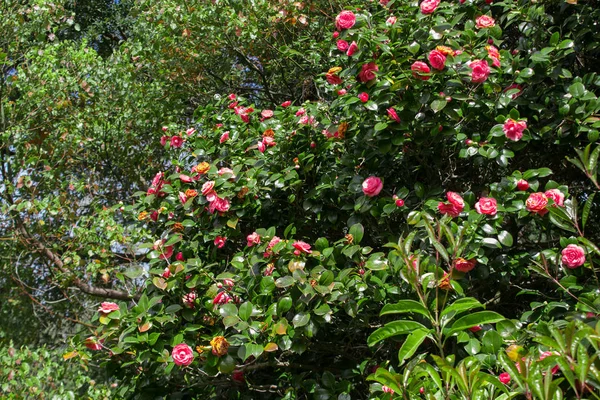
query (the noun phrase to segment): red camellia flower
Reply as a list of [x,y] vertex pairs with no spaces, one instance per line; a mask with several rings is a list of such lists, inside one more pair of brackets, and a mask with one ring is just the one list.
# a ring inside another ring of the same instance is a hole
[[484,82],[489,77],[490,71],[489,65],[486,60],[475,60],[468,65],[472,70],[471,76],[472,82],[476,83],[480,83]]
[[244,371],[240,370],[234,370],[232,374],[232,380],[237,381],[235,382],[243,383],[245,382]]
[[339,36],[339,32],[335,31],[332,35],[333,39],[337,39]]
[[528,199],[526,201],[526,209],[531,212],[539,214],[541,216],[545,215],[548,211],[546,207],[548,203],[548,199],[545,194],[540,192],[536,192],[529,195]]
[[398,207],[403,207],[405,203],[403,199],[396,199],[395,201],[395,205]]
[[219,140],[221,144],[229,140],[229,136],[230,132],[228,130],[221,135],[220,140]]
[[474,259],[467,260],[463,258],[457,258],[454,262],[454,268],[459,271],[462,272],[466,273],[470,271],[474,268],[476,264],[476,260]]
[[352,28],[356,22],[356,16],[352,11],[344,10],[336,17],[335,21],[335,25],[337,30],[343,30]]
[[433,50],[429,53],[428,58],[429,62],[433,68],[438,70],[442,70],[445,68],[446,56],[441,51],[437,50]]
[[216,248],[223,248],[225,245],[227,238],[228,237],[222,236],[217,236],[214,241],[214,245],[218,247]]
[[185,259],[182,252],[178,252],[175,257],[176,260],[179,261],[185,261]]
[[348,48],[346,54],[348,56],[352,56],[359,50],[356,42],[354,41],[353,41]]
[[369,100],[369,96],[368,93],[364,92],[363,92],[359,94],[358,97],[361,101],[361,102],[365,103]]
[[101,342],[98,341],[97,338],[93,337],[88,337],[88,338],[84,340],[84,344],[88,349],[96,351],[101,350],[102,348]]
[[165,239],[160,240],[160,239],[154,242],[154,244],[153,249],[160,252],[159,258],[162,259],[167,259],[171,257],[173,253],[173,246],[168,246],[164,247]]
[[494,26],[495,26],[495,22],[494,18],[491,17],[486,15],[482,15],[476,19],[476,27],[480,29],[483,28],[490,28]]
[[411,69],[413,76],[414,77],[418,79],[423,80],[425,81],[430,79],[430,76],[422,74],[429,74],[430,70],[429,66],[425,63],[420,61],[416,61],[411,65]]
[[284,102],[280,105],[285,108],[290,106],[291,105],[291,101],[289,100],[288,100]]
[[339,39],[336,44],[338,50],[342,52],[344,52],[348,49],[349,45],[347,41]]
[[561,257],[562,264],[571,269],[576,268],[584,264],[586,260],[584,248],[574,244],[570,244],[561,251],[562,259]]
[[167,279],[171,276],[171,272],[169,267],[165,267],[165,269],[162,274],[162,277],[166,279]]
[[296,249],[294,252],[295,255],[299,255],[301,253],[310,254],[312,253],[311,248],[311,247],[308,243],[301,241],[295,241],[292,246]]
[[369,176],[362,184],[362,190],[365,195],[369,197],[373,197],[378,195],[381,191],[383,187],[383,183],[382,183],[381,179],[375,176]]
[[346,89],[341,89],[337,91],[337,94],[340,96],[342,96],[346,94],[347,93]]
[[259,245],[261,240],[261,238],[259,234],[255,232],[253,232],[253,233],[247,236],[247,246],[250,247],[254,246],[255,245]]
[[497,212],[497,202],[495,198],[491,198],[481,197],[475,205],[476,211],[480,214],[490,215],[494,216]]
[[391,107],[387,109],[387,113],[390,118],[399,123],[401,122],[401,121],[396,111],[393,107]]
[[187,366],[191,364],[194,360],[194,356],[191,347],[184,343],[181,343],[174,347],[172,351],[172,357],[175,364],[181,366]]
[[361,70],[359,74],[359,80],[364,83],[368,82],[376,78],[375,72],[379,70],[377,65],[373,62],[372,62],[362,65]]
[[100,308],[99,306],[98,311],[102,314],[108,314],[112,312],[120,309],[118,305],[119,304],[117,304],[113,302],[102,302]]
[[524,191],[529,189],[529,184],[526,180],[522,179],[521,179],[517,181],[517,189],[520,191]]
[[166,135],[162,135],[160,140],[161,146],[165,146],[168,140],[169,142],[170,138],[170,137]]
[[524,120],[518,121],[514,120],[510,118],[505,121],[503,126],[503,130],[507,138],[513,141],[517,141],[521,139],[523,135],[523,131],[527,128],[527,124]]
[[221,305],[226,304],[234,300],[232,298],[226,291],[221,291],[214,297],[213,301],[213,305]]
[[478,326],[474,326],[470,328],[468,328],[468,330],[474,333],[475,333],[481,330],[482,328],[481,326],[477,325]]
[[560,207],[564,206],[564,200],[565,196],[564,195],[560,190],[556,189],[549,189],[544,193],[547,198],[551,199],[555,202],[554,203],[553,207],[560,206]]
[[502,372],[498,377],[501,383],[506,384],[510,383],[511,378],[509,373],[505,372]]
[[183,138],[179,136],[173,136],[172,138],[171,136],[170,144],[172,148],[180,148],[183,144]]
[[420,5],[421,12],[424,14],[430,14],[434,12],[440,4],[440,0],[423,0]]
[[327,73],[326,76],[326,78],[327,82],[333,85],[341,84],[343,82],[341,78],[338,76],[334,74]]

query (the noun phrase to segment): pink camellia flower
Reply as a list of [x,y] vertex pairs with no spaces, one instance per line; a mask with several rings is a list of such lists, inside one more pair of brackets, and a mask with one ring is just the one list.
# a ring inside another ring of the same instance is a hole
[[468,65],[472,70],[471,76],[472,82],[476,83],[480,83],[484,82],[489,77],[490,71],[489,65],[486,60],[475,60]]
[[209,204],[209,212],[212,214],[215,210],[222,213],[227,212],[230,208],[230,203],[228,199],[224,198],[217,197],[216,199]]
[[373,197],[378,195],[381,191],[383,187],[383,183],[382,183],[381,179],[375,176],[371,176],[363,181],[362,186],[362,190],[365,195],[369,197]]
[[174,148],[180,148],[183,144],[183,138],[179,136],[172,136],[170,142],[171,147]]
[[185,261],[185,257],[184,257],[182,252],[178,252],[175,257],[176,260],[179,261]]
[[574,244],[570,244],[561,251],[562,259],[561,257],[562,264],[571,269],[576,268],[584,264],[586,260],[584,248]]
[[181,366],[187,366],[191,364],[194,360],[194,356],[191,347],[184,343],[181,343],[174,347],[172,351],[172,357],[175,364]]
[[490,215],[496,215],[497,211],[497,202],[495,198],[491,198],[481,197],[475,205],[475,209],[479,214]]
[[374,72],[379,71],[378,66],[373,62],[369,62],[371,63],[364,64],[362,65],[361,70],[358,77],[361,82],[366,83],[376,78],[376,73]]
[[502,372],[498,377],[498,378],[500,381],[502,383],[506,385],[510,383],[511,378],[509,373],[505,372]]
[[303,115],[298,122],[299,124],[304,125],[312,125],[316,124],[316,121],[314,116]]
[[363,92],[359,94],[358,97],[361,101],[361,102],[365,103],[369,100],[369,96],[368,93],[364,92]]
[[336,29],[340,31],[343,30],[352,28],[356,22],[356,17],[352,11],[344,10],[336,17],[335,22]]
[[420,5],[421,12],[424,14],[431,14],[436,10],[440,3],[440,0],[423,0]]
[[531,212],[536,213],[541,216],[545,215],[548,211],[546,207],[548,203],[548,199],[546,195],[540,192],[536,192],[529,195],[528,199],[526,201],[526,209]]
[[337,91],[337,93],[339,96],[343,96],[343,95],[347,94],[347,93],[346,89],[341,89]]
[[488,55],[493,61],[493,66],[496,67],[500,67],[500,60],[501,56],[498,49],[495,46],[489,45],[486,48]]
[[428,58],[429,62],[433,68],[438,70],[442,70],[445,68],[446,56],[445,54],[438,50],[433,50],[429,53]]
[[300,255],[301,253],[310,254],[312,253],[311,248],[311,246],[307,243],[303,241],[295,241],[292,246],[296,249],[294,252],[295,255]]
[[524,120],[517,121],[510,118],[505,121],[503,126],[503,130],[507,138],[513,141],[517,141],[521,139],[523,135],[523,131],[527,128],[527,124]]
[[463,258],[457,258],[454,262],[454,268],[459,271],[462,272],[466,273],[470,271],[474,268],[476,264],[476,260],[474,259],[467,260]]
[[387,386],[383,385],[382,387],[382,391],[385,393],[388,393],[392,395],[395,393],[394,390]]
[[162,129],[163,132],[165,132],[169,129],[168,128],[167,126],[163,126]]
[[196,131],[195,128],[189,128],[186,130],[186,134],[189,136],[191,136]]
[[526,180],[522,179],[520,179],[519,181],[518,179],[516,186],[519,191],[523,191],[528,190],[530,185],[529,184]]
[[236,94],[231,93],[231,94],[228,95],[228,99],[232,101],[236,100],[237,97]]
[[98,311],[102,314],[108,314],[112,312],[120,309],[118,305],[119,304],[117,304],[113,302],[102,302],[100,308],[99,306]]
[[224,247],[226,243],[227,237],[223,236],[217,236],[214,241],[214,245],[218,247],[219,249]]
[[165,146],[168,140],[169,141],[170,141],[170,137],[166,135],[162,135],[164,136],[161,136],[160,142],[161,146]]
[[474,326],[470,328],[468,328],[468,330],[474,333],[478,332],[478,331],[482,330],[482,327],[479,325],[475,326]]
[[544,193],[545,195],[548,199],[552,199],[554,202],[553,207],[558,207],[556,206],[563,207],[564,205],[564,200],[565,196],[560,190],[556,189],[549,189]]
[[186,175],[180,174],[179,177],[180,180],[185,183],[192,183],[193,181],[194,180],[190,177]]
[[264,142],[260,141],[257,144],[257,148],[259,152],[264,153],[266,149]]
[[271,249],[280,242],[281,242],[281,240],[278,236],[274,236],[269,242],[268,247],[266,248]]
[[221,288],[224,286],[229,287],[227,288],[231,289],[235,286],[235,282],[231,279],[227,278],[224,278],[222,283],[217,283],[217,287],[220,288]]
[[338,50],[342,52],[344,52],[348,49],[349,45],[347,41],[341,39],[337,41],[336,45]]
[[276,145],[275,139],[272,137],[268,136],[264,136],[262,140],[262,142],[265,146],[270,147],[272,147]]
[[102,349],[102,346],[100,341],[98,341],[96,337],[89,337],[84,340],[84,344],[87,348],[91,350],[98,351]]
[[486,15],[482,15],[476,19],[476,27],[479,29],[486,28],[490,28],[495,26],[495,22],[494,18],[491,17]]
[[379,0],[380,5],[385,6],[383,7],[387,6],[390,0]]
[[[214,193],[214,188],[215,182],[213,181],[208,181],[204,183],[201,189],[201,194],[205,196],[207,196],[211,193]],[[208,200],[210,201],[214,201],[214,199],[212,200]]]
[[350,45],[347,50],[346,55],[351,57],[352,56],[359,50],[356,42],[354,40]]
[[182,302],[186,307],[190,308],[194,308],[194,303],[197,297],[196,293],[193,290],[192,292],[185,294],[182,298]]
[[401,122],[401,121],[396,111],[393,107],[391,107],[386,110],[389,117],[393,120],[399,123]]
[[439,202],[438,206],[438,210],[439,210],[441,214],[449,215],[452,217],[458,217],[462,211],[462,209],[451,203],[449,203]]
[[263,273],[264,276],[272,276],[273,273],[275,268],[274,264],[271,263],[270,265],[269,263]]
[[158,251],[161,253],[159,257],[161,259],[167,259],[171,257],[173,253],[173,246],[168,246],[164,247],[165,239],[160,239],[154,242],[153,250]]
[[229,168],[225,167],[221,167],[217,172],[219,176],[221,176],[225,174],[230,174],[233,175],[229,178],[231,179],[235,179],[236,177],[233,170]]
[[229,137],[230,133],[228,130],[221,135],[220,140],[219,140],[221,144],[229,140],[230,136]]
[[188,199],[184,192],[179,192],[178,196],[180,201],[184,206]]
[[397,17],[393,16],[388,17],[388,19],[386,21],[386,25],[391,26],[395,25],[395,24],[397,21]]
[[[556,354],[550,351],[545,351],[540,354],[539,361],[541,361],[547,357],[555,355]],[[559,365],[558,364],[554,366],[551,371],[552,375],[554,375],[558,373],[559,369]],[[546,374],[544,373],[543,373],[544,375]]]
[[411,69],[413,76],[414,77],[418,79],[423,80],[425,81],[430,79],[430,75],[422,75],[425,74],[429,74],[430,70],[429,66],[425,63],[420,61],[416,61],[411,65]]
[[221,305],[226,304],[233,301],[232,297],[225,291],[221,291],[214,297],[213,301],[213,305]]
[[259,245],[261,241],[261,237],[258,233],[254,232],[253,233],[247,236],[247,246],[250,247],[254,246],[255,245]]
[[233,102],[228,105],[229,110],[230,109],[234,109],[235,113],[239,115],[238,110],[238,102],[236,101],[237,102]]
[[293,103],[289,100],[286,101],[284,101],[281,105],[281,107],[287,108],[288,107]]
[[299,108],[301,109],[298,109],[296,113],[294,114],[298,117],[303,116],[306,112],[307,111],[303,108]]
[[268,119],[273,117],[274,113],[272,110],[266,109],[262,111],[261,110],[261,115],[263,119]]
[[171,272],[169,267],[165,267],[164,272],[163,270],[162,277],[166,279],[167,279],[171,276]]
[[456,192],[448,191],[446,195],[447,198],[450,203],[459,209],[461,213],[464,208],[464,201],[462,197],[457,193]]
[[339,37],[339,33],[338,31],[334,31],[332,35],[333,40],[334,39],[337,39]]

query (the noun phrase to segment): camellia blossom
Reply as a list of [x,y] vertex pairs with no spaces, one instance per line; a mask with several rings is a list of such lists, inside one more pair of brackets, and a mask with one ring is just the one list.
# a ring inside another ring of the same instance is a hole
[[371,63],[364,64],[362,65],[361,70],[358,77],[361,82],[366,83],[376,78],[376,76],[375,72],[379,71],[379,70],[378,66],[373,62],[369,62]]
[[382,391],[385,393],[388,393],[393,395],[395,393],[394,390],[387,386],[383,385],[382,387]]
[[392,15],[393,16],[388,17],[387,21],[386,19],[386,24],[387,26],[391,26],[395,25],[397,21],[397,17]]
[[99,306],[98,311],[102,314],[108,314],[112,312],[112,311],[116,311],[120,309],[118,304],[117,304],[113,302],[102,302],[100,308]]
[[482,330],[482,327],[479,325],[475,326],[474,326],[470,328],[468,328],[468,330],[474,333],[475,333]]
[[336,17],[335,21],[335,25],[337,30],[344,30],[352,28],[356,22],[356,17],[353,12],[348,10],[344,10]]
[[348,48],[346,52],[346,55],[351,57],[352,56],[359,50],[356,42],[354,41],[353,41]]
[[289,100],[286,101],[284,101],[281,105],[281,107],[287,108],[288,107],[293,103]]
[[363,181],[362,186],[362,190],[365,195],[369,197],[373,197],[378,195],[381,191],[383,187],[383,183],[382,183],[381,179],[375,176],[371,176]]
[[486,28],[490,28],[495,26],[495,22],[494,18],[491,17],[486,15],[480,15],[476,20],[476,27],[479,29]]
[[102,349],[102,346],[100,341],[98,341],[96,337],[88,337],[83,342],[86,347],[91,350],[98,351]]
[[227,237],[223,236],[217,236],[214,241],[214,245],[218,247],[219,249],[224,247],[226,243]]
[[266,149],[264,142],[260,141],[257,144],[257,148],[260,153],[264,153]]
[[500,67],[500,60],[501,56],[498,50],[495,46],[489,45],[486,48],[488,55],[493,61],[493,66],[496,67]]
[[254,232],[253,233],[247,236],[247,246],[250,247],[254,246],[255,245],[259,245],[261,241],[261,237],[258,233]]
[[172,136],[170,142],[171,149],[172,148],[180,148],[183,144],[183,138],[179,136]]
[[220,140],[219,140],[221,144],[229,140],[230,136],[229,137],[230,132],[228,130],[221,135]]
[[218,357],[220,357],[226,355],[229,347],[229,344],[225,337],[221,336],[215,336],[210,342],[210,344],[212,348],[212,354]]
[[466,273],[474,269],[474,268],[476,264],[476,260],[474,259],[467,260],[463,258],[457,258],[454,262],[454,268],[459,271],[462,272]]
[[213,301],[213,305],[221,305],[226,304],[234,300],[233,299],[226,291],[221,291],[214,297]]
[[230,203],[228,199],[224,198],[217,197],[214,201],[209,204],[209,212],[212,214],[215,210],[222,213],[228,211],[230,207]]
[[[545,351],[540,354],[539,361],[541,361],[545,359],[547,357],[555,355],[559,355],[549,351]],[[551,371],[552,375],[554,375],[558,373],[559,369],[559,365],[558,364],[554,366]],[[546,374],[544,373],[543,373],[544,375]]]
[[361,101],[361,102],[365,103],[369,100],[369,96],[368,93],[364,92],[363,92],[359,94],[358,97]]
[[554,202],[553,207],[558,207],[556,206],[563,207],[564,205],[564,200],[565,196],[560,190],[556,189],[549,189],[544,193],[545,195],[548,199],[552,199]]
[[571,269],[579,267],[585,263],[586,259],[585,255],[585,251],[582,247],[575,244],[570,244],[561,251],[562,259],[561,257],[562,264]]
[[508,118],[503,125],[503,130],[507,138],[513,141],[517,141],[521,139],[523,135],[523,131],[527,128],[527,122],[522,120],[518,121]]
[[336,42],[337,49],[342,52],[346,52],[349,46],[349,43],[346,41],[341,39]]
[[423,0],[420,5],[420,9],[423,14],[431,14],[436,10],[440,3],[440,0]]
[[498,377],[499,381],[504,384],[509,384],[511,379],[510,374],[506,372],[502,372]]
[[433,68],[438,70],[442,70],[445,68],[446,56],[445,54],[438,50],[433,50],[429,53],[428,58],[429,62]]
[[545,215],[548,211],[546,207],[548,203],[548,199],[546,195],[540,192],[536,192],[529,195],[528,199],[526,201],[526,209],[531,212],[536,213],[541,216]]
[[416,78],[425,81],[430,79],[430,75],[422,75],[425,74],[429,74],[431,71],[429,67],[426,63],[419,61],[415,61],[411,66],[412,75]]
[[489,65],[486,60],[475,60],[468,65],[472,70],[471,76],[472,82],[476,83],[480,83],[484,82],[489,77],[490,71]]
[[456,207],[460,209],[461,213],[464,208],[464,201],[462,197],[457,193],[456,192],[448,191],[446,195],[447,198],[450,203]]
[[526,180],[522,179],[520,179],[519,181],[518,179],[516,186],[519,191],[523,191],[528,190],[530,185],[529,184]]
[[292,246],[296,249],[294,252],[295,255],[300,255],[301,253],[310,254],[312,253],[311,248],[311,246],[307,243],[303,241],[295,241]]
[[196,132],[195,128],[189,128],[186,130],[186,134],[189,136],[190,136],[194,133]]
[[191,347],[184,343],[182,343],[175,346],[172,351],[171,355],[175,364],[181,366],[187,366],[191,364],[194,360],[194,356]]
[[261,111],[261,115],[263,119],[264,120],[269,119],[273,117],[274,113],[272,110],[266,109]]
[[396,111],[393,107],[391,107],[386,110],[389,117],[393,120],[399,123],[401,122],[401,121]]
[[491,198],[481,197],[475,205],[475,209],[479,214],[490,215],[496,215],[497,211],[497,202],[495,198]]
[[159,256],[160,259],[167,259],[171,257],[173,253],[173,246],[168,246],[164,247],[165,239],[160,239],[154,242],[153,250],[158,251],[161,253]]
[[192,291],[192,292],[185,294],[182,298],[182,302],[186,307],[190,308],[194,308],[194,303],[197,297],[196,293]]
[[235,179],[236,177],[233,170],[229,168],[225,167],[221,167],[217,172],[218,175],[221,176],[225,174],[230,174],[233,175],[229,178],[231,179]]

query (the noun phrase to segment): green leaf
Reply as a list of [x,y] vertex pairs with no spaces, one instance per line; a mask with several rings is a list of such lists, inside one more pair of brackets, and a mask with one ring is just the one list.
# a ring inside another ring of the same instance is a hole
[[489,311],[481,311],[475,313],[464,316],[455,321],[450,328],[449,332],[447,333],[447,337],[459,331],[465,330],[472,327],[485,324],[498,322],[506,319],[501,315],[495,312]]
[[421,324],[417,322],[404,320],[394,321],[387,324],[373,332],[368,338],[367,341],[369,346],[372,346],[382,340],[395,336],[409,333],[417,329],[427,330],[427,328]]
[[297,314],[293,317],[292,323],[295,328],[301,327],[307,325],[310,319],[310,314],[305,312],[301,312]]
[[568,88],[569,92],[573,97],[577,98],[581,97],[585,93],[585,89],[584,85],[580,82],[575,82]]
[[412,332],[406,339],[398,353],[398,358],[400,365],[408,358],[410,358],[416,352],[423,341],[427,338],[429,334],[429,330],[423,330],[419,329]]
[[376,132],[382,131],[386,129],[388,126],[388,124],[384,122],[380,122],[376,124],[374,128]]
[[529,68],[526,68],[520,71],[519,77],[525,78],[529,78],[533,76],[534,74],[534,73],[533,69]]
[[351,226],[349,232],[353,237],[353,243],[358,244],[360,243],[364,235],[364,227],[359,223]]
[[243,320],[247,322],[251,315],[252,315],[253,305],[251,302],[245,302],[239,306],[239,317]]
[[369,100],[368,102],[364,104],[364,107],[369,110],[372,111],[377,111],[378,107],[378,105],[373,101]]
[[397,393],[402,393],[400,380],[398,379],[399,375],[393,375],[387,370],[383,368],[378,368],[374,374],[368,376],[366,380],[371,380],[376,381],[380,383],[385,386],[389,387]]
[[275,282],[275,286],[282,288],[288,287],[294,284],[296,280],[291,276],[287,275],[277,279]]
[[440,316],[444,317],[450,314],[456,315],[457,314],[464,311],[471,310],[477,308],[483,308],[483,305],[477,300],[474,298],[469,297],[463,298],[457,300],[449,306],[447,307],[441,312]]
[[447,101],[442,99],[437,99],[433,101],[430,106],[432,110],[436,113],[444,109],[447,104]]
[[592,204],[596,193],[592,193],[587,199],[582,212],[582,226],[584,230],[588,219]]
[[395,304],[386,304],[380,312],[380,316],[392,314],[397,314],[413,312],[421,314],[425,316],[430,317],[429,310],[420,303],[416,301],[412,300],[402,300]]
[[508,232],[507,231],[503,231],[499,233],[498,238],[501,244],[507,247],[511,247],[513,244],[513,239],[512,235]]

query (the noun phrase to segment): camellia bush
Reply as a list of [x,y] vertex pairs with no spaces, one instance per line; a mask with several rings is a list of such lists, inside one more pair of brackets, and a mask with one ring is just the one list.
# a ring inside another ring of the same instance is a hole
[[329,34],[321,39],[328,53],[315,80],[319,99],[298,104],[286,98],[255,104],[252,96],[226,92],[195,111],[193,122],[185,126],[167,124],[155,135],[170,160],[161,171],[149,171],[147,190],[136,193],[134,202],[122,208],[130,222],[154,240],[136,245],[147,258],[144,292],[130,301],[102,302],[93,321],[95,331],[77,336],[69,359],[102,363],[121,382],[117,391],[120,397],[263,398],[591,399],[600,397],[600,346],[598,261],[600,236],[596,202],[600,117],[597,20],[600,14],[595,1],[438,1],[407,2],[383,1],[348,4],[331,16]]

